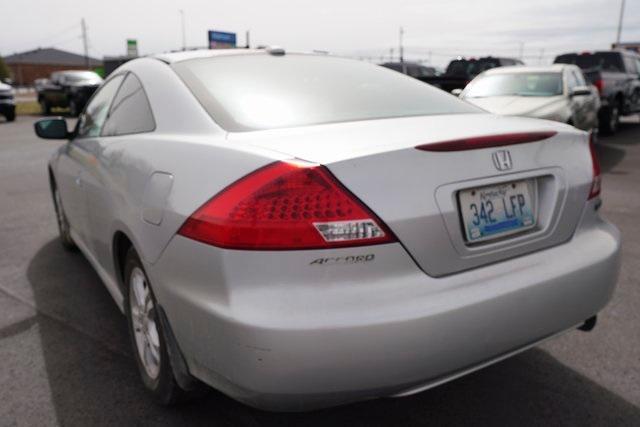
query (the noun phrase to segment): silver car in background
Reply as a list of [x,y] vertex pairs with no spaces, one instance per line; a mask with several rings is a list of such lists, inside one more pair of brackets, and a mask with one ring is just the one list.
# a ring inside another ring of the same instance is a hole
[[597,88],[587,83],[579,67],[572,65],[556,65],[537,67],[525,66],[505,67],[489,70],[476,77],[460,94],[461,98],[492,113],[503,115],[531,117],[556,121],[572,125],[579,129],[590,131],[598,128],[598,113],[600,106],[600,99]]
[[509,357],[559,333],[579,327],[589,329],[613,292],[619,265],[620,238],[617,229],[600,217],[600,169],[587,133],[557,122],[494,116],[415,79],[372,64],[330,56],[288,53],[281,49],[192,51],[131,60],[114,72],[91,99],[72,132],[61,117],[36,122],[38,136],[67,140],[49,161],[48,172],[62,243],[67,249],[79,248],[96,270],[127,319],[136,361],[145,386],[160,403],[169,404],[205,383],[244,403],[268,410],[306,410],[373,398],[414,394]]

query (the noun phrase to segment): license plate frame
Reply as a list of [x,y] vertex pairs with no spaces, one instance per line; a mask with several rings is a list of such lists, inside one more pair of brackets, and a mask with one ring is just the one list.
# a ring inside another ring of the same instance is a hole
[[[539,215],[537,211],[538,201],[538,191],[537,180],[529,178],[463,189],[457,191],[458,210],[465,243],[471,245],[478,243],[501,239],[505,237],[523,233],[537,227]],[[484,218],[480,213],[482,209],[478,210],[478,203],[474,209],[469,205],[473,202],[479,202],[484,200],[486,206]],[[489,210],[489,206],[485,201],[492,201],[492,214],[486,215]],[[487,221],[487,217],[495,219],[495,222]],[[524,206],[519,205],[524,197]],[[512,195],[516,199],[511,199]]]

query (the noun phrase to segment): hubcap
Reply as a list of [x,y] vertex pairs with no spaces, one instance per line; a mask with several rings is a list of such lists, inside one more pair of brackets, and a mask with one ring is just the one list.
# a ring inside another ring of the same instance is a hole
[[610,127],[613,131],[614,130],[617,128],[618,122],[618,108],[614,107],[611,113],[610,123]]
[[139,357],[143,365],[148,376],[152,379],[157,378],[160,370],[161,357],[160,349],[159,334],[156,322],[155,309],[146,277],[140,268],[136,267],[132,270],[130,280],[130,294],[129,299],[134,336]]

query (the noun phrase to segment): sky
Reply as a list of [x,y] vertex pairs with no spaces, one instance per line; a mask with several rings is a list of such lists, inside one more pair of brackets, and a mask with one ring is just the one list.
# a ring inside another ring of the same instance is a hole
[[[39,47],[54,47],[79,53],[83,53],[80,20],[86,20],[90,56],[96,57],[125,55],[127,38],[137,39],[140,54],[164,52],[182,48],[181,9],[184,13],[186,41],[188,47],[204,47],[207,43],[207,30],[238,32],[238,44],[245,44],[245,31],[250,30],[252,45],[278,45],[290,50],[304,51],[317,50],[379,62],[399,55],[399,28],[403,27],[405,58],[444,66],[455,56],[477,57],[486,55],[520,57],[528,64],[551,63],[555,55],[563,52],[608,49],[616,37],[621,0],[385,0],[245,0],[241,1],[221,0],[146,0],[1,0],[0,55],[4,56]],[[640,0],[627,0],[621,41],[640,41]]]

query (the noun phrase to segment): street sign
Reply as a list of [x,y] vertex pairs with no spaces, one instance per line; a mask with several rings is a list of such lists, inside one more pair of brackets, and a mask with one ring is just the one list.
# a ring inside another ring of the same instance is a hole
[[130,57],[137,57],[138,55],[137,39],[127,39],[127,56]]
[[209,30],[208,33],[208,44],[210,49],[236,48],[236,33],[225,32]]

